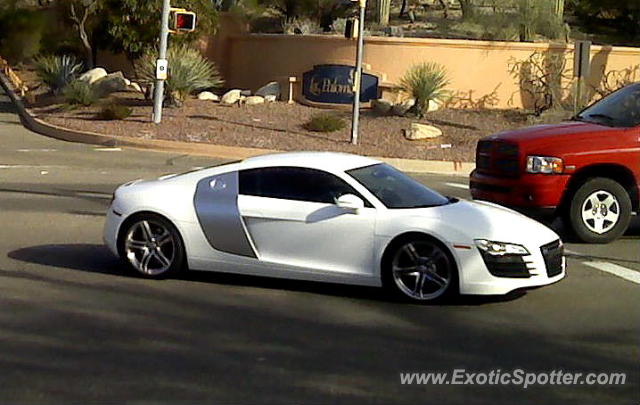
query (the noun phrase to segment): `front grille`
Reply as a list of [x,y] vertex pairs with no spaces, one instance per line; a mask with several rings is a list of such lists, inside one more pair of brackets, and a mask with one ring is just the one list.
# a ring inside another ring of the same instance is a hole
[[531,274],[528,268],[532,263],[524,260],[524,257],[520,256],[493,256],[480,251],[486,266],[489,271],[493,276],[507,278],[530,278]]
[[517,178],[520,174],[520,155],[518,145],[508,143],[499,141],[482,140],[477,144],[476,159],[476,167],[479,173],[492,175],[500,177],[506,177]]
[[564,257],[564,247],[559,239],[558,240],[541,247],[542,256],[543,256],[546,267],[548,277],[554,277],[562,273],[563,269]]

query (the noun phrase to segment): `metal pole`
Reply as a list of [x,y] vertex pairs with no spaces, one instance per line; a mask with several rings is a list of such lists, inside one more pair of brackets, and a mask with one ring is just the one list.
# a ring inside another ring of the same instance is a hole
[[358,35],[356,57],[356,65],[354,81],[354,98],[352,124],[352,144],[357,145],[358,140],[359,122],[360,99],[362,71],[364,44],[364,29],[366,5],[366,0],[359,0],[360,13],[359,18]]
[[[169,31],[170,0],[163,0],[163,4],[161,20],[161,29],[159,47],[159,59],[166,59]],[[162,113],[164,90],[164,79],[157,79],[154,91],[154,99],[153,122],[159,124],[162,118]]]

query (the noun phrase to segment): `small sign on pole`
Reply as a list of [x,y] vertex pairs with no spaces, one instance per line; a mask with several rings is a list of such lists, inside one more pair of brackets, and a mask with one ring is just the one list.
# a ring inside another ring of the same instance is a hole
[[168,60],[166,59],[158,59],[156,63],[156,80],[167,80],[168,76]]

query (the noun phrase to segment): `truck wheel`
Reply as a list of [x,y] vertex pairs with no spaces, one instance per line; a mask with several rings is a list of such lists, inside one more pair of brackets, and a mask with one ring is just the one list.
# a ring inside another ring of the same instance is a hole
[[589,243],[609,243],[622,236],[629,226],[631,215],[631,200],[625,189],[617,182],[607,178],[594,178],[587,181],[577,189],[572,198],[568,214],[570,225],[580,240]]

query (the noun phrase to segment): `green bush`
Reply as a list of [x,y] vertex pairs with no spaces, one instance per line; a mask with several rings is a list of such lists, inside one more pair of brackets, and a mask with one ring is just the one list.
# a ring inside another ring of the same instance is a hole
[[336,115],[331,113],[323,113],[313,116],[304,126],[304,128],[310,131],[319,132],[334,132],[342,129],[346,127],[346,123],[343,119]]
[[70,105],[76,105],[91,106],[98,100],[98,96],[95,91],[92,85],[87,82],[78,80],[75,80],[70,83],[64,88],[63,93],[66,103]]
[[74,80],[82,68],[82,63],[79,63],[75,57],[66,55],[62,56],[41,56],[35,59],[35,69],[41,81],[47,85],[52,90],[54,94],[58,94],[70,83]]
[[430,100],[439,101],[444,99],[448,93],[445,89],[449,82],[444,66],[432,62],[428,63],[423,63],[412,66],[405,74],[400,81],[400,85],[403,90],[416,100],[413,110],[421,119],[427,113]]
[[128,118],[132,113],[132,108],[119,104],[113,101],[112,101],[102,106],[100,110],[97,114],[97,118],[103,120],[122,120]]
[[[210,62],[197,50],[184,45],[170,47],[167,56],[169,63],[169,74],[166,83],[166,90],[169,102],[180,105],[188,96],[196,91],[221,87],[224,83],[214,63]],[[157,52],[148,52],[137,62],[138,72],[142,80],[148,83],[152,83],[155,81]]]
[[46,20],[41,11],[15,8],[9,8],[0,12],[0,55],[13,64],[21,63],[31,58],[40,52],[40,44],[46,24]]

